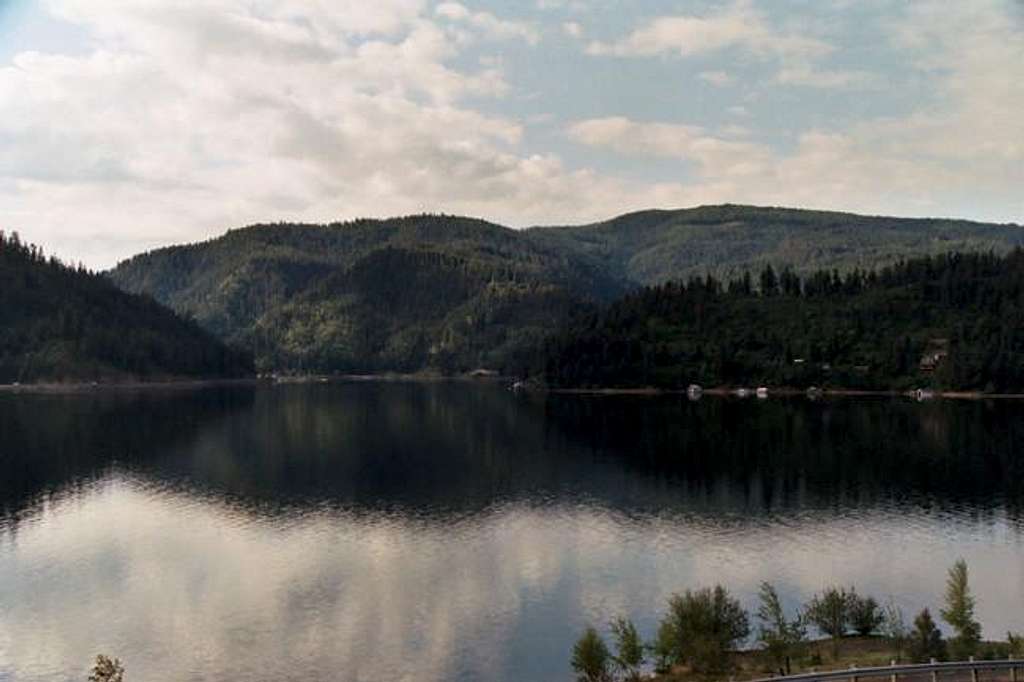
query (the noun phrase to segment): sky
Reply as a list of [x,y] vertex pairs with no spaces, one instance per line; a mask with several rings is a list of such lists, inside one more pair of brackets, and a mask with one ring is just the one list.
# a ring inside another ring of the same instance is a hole
[[318,222],[425,212],[465,213],[515,227],[588,222],[634,210],[732,202],[842,210],[902,216],[942,216],[1024,223],[1024,0],[723,0],[202,0],[0,0],[0,229],[13,230],[61,257],[101,269],[153,247],[208,238],[245,224],[280,220]]

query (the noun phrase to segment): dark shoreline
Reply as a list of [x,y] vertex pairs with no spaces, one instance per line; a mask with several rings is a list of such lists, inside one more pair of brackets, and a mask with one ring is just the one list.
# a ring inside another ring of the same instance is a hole
[[253,378],[245,379],[190,379],[144,382],[144,381],[116,382],[77,382],[73,383],[47,382],[24,384],[0,384],[0,394],[16,394],[20,393],[39,394],[78,394],[114,391],[168,391],[198,389],[213,387],[254,386],[266,382]]
[[[1024,394],[988,393],[977,391],[930,391],[928,395],[921,398],[916,397],[915,391],[847,389],[821,389],[812,399],[870,397],[905,398],[926,402],[935,399],[946,399],[965,400],[1010,399],[1017,400],[1024,399]],[[666,389],[651,387],[643,388],[545,388],[529,389],[541,392],[570,395],[611,396],[631,395],[636,396],[686,396],[689,392],[685,389]],[[723,398],[750,399],[755,400],[779,397],[811,397],[807,390],[788,388],[769,388],[766,398],[757,397],[753,389],[747,389],[749,394],[742,396],[738,395],[735,388],[710,388],[702,390],[702,395]]]
[[[165,391],[225,387],[244,387],[315,384],[358,383],[439,383],[448,382],[490,384],[514,382],[513,378],[497,376],[477,377],[465,375],[449,376],[427,373],[412,374],[360,374],[299,376],[293,377],[226,379],[181,379],[158,381],[75,382],[43,382],[27,384],[0,384],[0,394],[30,393],[35,394],[74,394],[116,391]],[[978,391],[931,391],[920,399],[914,391],[825,388],[812,395],[802,389],[769,387],[767,398],[759,398],[752,388],[743,397],[737,394],[737,388],[717,387],[703,389],[701,395],[720,398],[753,399],[808,397],[815,399],[828,398],[906,398],[925,402],[935,399],[958,400],[1024,400],[1024,393],[986,393]],[[547,393],[559,395],[602,396],[687,396],[688,390],[651,387],[618,388],[612,387],[577,388],[557,388],[540,385],[527,385],[522,389],[528,393]]]

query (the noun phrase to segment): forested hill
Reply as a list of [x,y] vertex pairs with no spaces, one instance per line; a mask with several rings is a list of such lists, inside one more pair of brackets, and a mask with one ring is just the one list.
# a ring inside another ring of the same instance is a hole
[[234,377],[253,373],[251,356],[231,349],[195,323],[185,320],[150,298],[128,294],[115,287],[106,277],[64,265],[55,259],[45,259],[39,249],[22,243],[16,234],[7,237],[0,231],[0,383],[49,381],[58,382],[149,380],[191,377]]
[[1018,249],[1003,257],[990,254],[953,254],[915,259],[874,271],[854,270],[844,276],[826,269],[803,278],[786,269],[780,274],[768,266],[754,279],[747,275],[725,283],[710,276],[645,288],[601,311],[578,320],[549,346],[545,377],[552,386],[638,387],[684,388],[691,382],[711,386],[830,386],[871,389],[905,389],[914,387],[1015,392],[1024,391],[1024,252]]
[[435,369],[453,372],[487,368],[518,374],[546,336],[565,322],[567,313],[606,303],[639,286],[711,272],[720,277],[769,264],[794,266],[801,273],[820,267],[836,268],[877,267],[903,258],[954,251],[1003,253],[1024,242],[1022,228],[956,221],[873,218],[838,213],[732,206],[722,206],[672,211],[646,211],[591,226],[513,230],[475,219],[432,215],[320,225],[255,225],[203,243],[162,249],[124,261],[109,274],[126,291],[149,294],[229,341],[253,349],[262,369],[345,372]]
[[790,266],[799,274],[807,274],[819,269],[871,269],[894,263],[902,259],[953,252],[986,252],[1005,253],[1016,246],[1024,246],[1024,228],[1017,225],[999,225],[947,219],[914,219],[864,216],[847,213],[733,205],[721,205],[678,210],[652,210],[627,214],[605,222],[575,227],[542,227],[529,230],[530,237],[559,250],[572,253],[614,277],[645,286],[709,273],[724,279],[771,263],[777,267]]
[[205,243],[158,250],[121,263],[109,276],[127,291],[148,293],[177,310],[192,315],[208,329],[231,341],[254,349],[261,367],[268,369],[327,372],[414,371],[432,367],[453,373],[482,367],[519,372],[527,355],[535,350],[551,330],[560,326],[570,310],[597,301],[606,301],[626,291],[628,285],[566,253],[528,239],[522,233],[479,220],[428,215],[388,220],[366,220],[330,225],[259,225],[233,231]]

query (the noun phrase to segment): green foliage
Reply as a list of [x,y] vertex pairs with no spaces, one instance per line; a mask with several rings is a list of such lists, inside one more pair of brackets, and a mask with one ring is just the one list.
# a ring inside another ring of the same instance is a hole
[[815,595],[805,608],[806,619],[823,633],[832,638],[834,651],[838,651],[838,642],[846,633],[850,625],[851,608],[855,593],[847,591],[843,588],[829,587],[819,594]]
[[179,377],[227,377],[245,375],[252,371],[252,359],[246,354],[230,349],[192,321],[181,318],[148,297],[127,294],[117,289],[108,279],[79,268],[68,267],[54,258],[45,258],[39,248],[21,243],[16,233],[8,237],[0,231],[0,383],[48,381],[88,381],[152,379]]
[[[430,369],[451,373],[485,367],[517,375],[543,371],[545,339],[569,320],[640,286],[711,273],[719,278],[740,275],[741,290],[753,295],[756,288],[745,272],[762,272],[766,263],[797,263],[796,270],[783,269],[775,276],[779,298],[791,299],[794,277],[820,267],[844,272],[894,263],[902,258],[955,251],[1005,252],[1024,241],[1024,230],[958,221],[905,220],[808,211],[722,206],[679,211],[646,211],[591,226],[515,231],[479,220],[433,215],[321,225],[255,225],[204,243],[158,250],[123,262],[109,274],[123,290],[150,295],[179,312],[194,317],[205,329],[253,351],[260,369],[305,372],[412,371]],[[706,345],[696,359],[712,368],[717,346]],[[674,382],[678,375],[665,366],[648,380]]]
[[203,326],[226,339],[253,349],[260,369],[299,372],[412,372],[430,369],[452,374],[485,367],[516,376],[530,372],[545,338],[574,312],[624,292],[628,286],[564,253],[557,252],[512,230],[478,220],[426,215],[382,221],[365,220],[333,225],[261,225],[234,231],[207,243],[158,250],[121,263],[110,275],[117,284],[128,291],[149,293],[174,309],[194,316]]
[[914,626],[909,638],[909,653],[912,661],[922,663],[928,662],[932,659],[939,660],[946,660],[946,647],[941,634],[937,627],[927,607],[914,619]]
[[645,647],[634,624],[630,620],[620,617],[611,623],[610,627],[615,641],[616,652],[613,659],[615,666],[622,674],[626,682],[635,682],[641,678],[640,669],[645,660]]
[[640,211],[597,224],[575,227],[537,228],[527,231],[534,239],[575,254],[619,278],[642,285],[656,285],[669,281],[710,274],[719,279],[728,279],[746,272],[760,273],[767,263],[792,264],[796,275],[806,275],[819,270],[849,272],[858,268],[878,268],[908,259],[952,252],[1004,253],[1024,244],[1024,231],[1013,225],[995,225],[940,219],[905,219],[861,216],[845,213],[728,205],[679,210]]
[[690,383],[715,386],[770,385],[794,387],[825,386],[868,389],[944,388],[962,390],[1019,391],[1024,381],[1024,270],[1024,251],[1015,251],[1004,257],[987,254],[951,254],[908,261],[871,272],[854,270],[843,277],[836,272],[820,271],[801,279],[790,272],[781,279],[785,283],[770,297],[751,289],[748,276],[724,283],[710,276],[648,288],[625,297],[602,311],[579,317],[548,346],[545,375],[551,386],[659,387],[680,389]]
[[758,631],[758,640],[764,648],[768,657],[776,667],[788,674],[791,656],[797,655],[806,638],[806,628],[800,613],[791,619],[787,619],[775,588],[769,582],[762,582],[759,593],[760,604],[756,615],[760,625]]
[[859,636],[868,636],[873,634],[885,623],[886,615],[873,597],[862,597],[851,589],[849,614],[850,620],[850,626]]
[[91,682],[123,682],[124,678],[124,668],[120,660],[116,658],[112,659],[100,653],[97,657],[88,680]]
[[605,643],[594,627],[587,627],[584,632],[574,646],[571,664],[579,682],[609,682],[611,678],[610,667],[611,655]]
[[958,559],[950,569],[948,574],[945,597],[946,607],[940,611],[942,617],[954,630],[956,634],[949,642],[949,649],[954,659],[962,660],[976,653],[981,640],[981,626],[974,618],[974,609],[975,603],[968,582],[968,568],[964,559]]
[[669,609],[659,629],[656,650],[659,659],[663,658],[671,665],[688,663],[696,671],[718,671],[728,667],[728,654],[750,633],[748,617],[736,599],[730,596],[725,587],[717,586],[713,589],[705,589],[673,595],[669,601]]

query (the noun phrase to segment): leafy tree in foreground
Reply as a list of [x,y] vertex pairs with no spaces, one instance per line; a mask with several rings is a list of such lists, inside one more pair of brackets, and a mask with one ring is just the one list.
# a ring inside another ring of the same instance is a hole
[[624,676],[625,682],[634,682],[640,679],[640,668],[643,664],[645,659],[644,646],[635,626],[630,620],[623,618],[618,618],[610,625],[615,641],[616,654],[613,658],[614,665]]
[[656,653],[670,664],[690,664],[694,670],[702,672],[722,670],[728,667],[728,655],[750,632],[748,617],[736,599],[730,596],[727,590],[720,585],[712,589],[705,589],[674,595],[669,599],[669,609],[659,629]]
[[981,641],[981,626],[974,618],[974,609],[975,603],[968,584],[968,568],[964,559],[959,559],[949,570],[945,595],[946,607],[941,610],[941,617],[956,631],[956,636],[949,641],[950,651],[954,659],[961,660],[975,654]]
[[833,644],[833,655],[838,656],[839,641],[847,632],[850,621],[851,602],[853,594],[842,588],[829,587],[820,594],[815,596],[805,608],[806,618],[823,633],[831,637]]
[[946,648],[940,632],[936,626],[929,610],[925,608],[914,620],[914,628],[910,634],[909,643],[909,653],[912,660],[919,663],[928,662],[932,659],[944,660],[946,655]]
[[611,678],[609,667],[611,655],[605,643],[594,627],[587,627],[583,634],[573,647],[572,668],[577,674],[578,682],[608,682]]
[[863,597],[851,590],[850,599],[850,627],[861,636],[869,636],[876,632],[885,622],[885,615],[876,600],[871,597]]
[[802,618],[799,614],[791,620],[786,617],[776,590],[769,582],[762,582],[759,593],[760,605],[756,615],[759,622],[758,639],[772,663],[784,674],[790,674],[790,659],[796,653],[806,638],[806,629]]
[[100,653],[97,657],[89,678],[89,682],[123,682],[124,676],[124,668],[120,660],[116,658],[112,659]]

